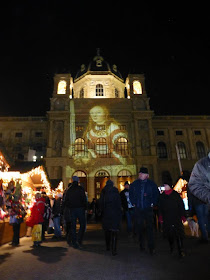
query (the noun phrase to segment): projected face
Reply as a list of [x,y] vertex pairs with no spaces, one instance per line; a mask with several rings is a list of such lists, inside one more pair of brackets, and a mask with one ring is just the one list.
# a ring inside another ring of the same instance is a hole
[[95,123],[100,124],[104,124],[104,123],[106,119],[106,114],[104,110],[101,106],[97,106],[93,107],[90,111],[90,116]]
[[[75,125],[70,125],[71,135],[75,135],[75,139],[70,146],[70,150],[69,154],[73,156],[75,160],[75,164],[80,166],[83,164],[97,165],[104,164],[104,162],[101,158],[111,158],[113,162],[112,164],[121,164],[126,165],[129,152],[128,153],[127,136],[127,131],[121,130],[120,125],[115,119],[110,116],[109,111],[106,106],[102,105],[95,105],[97,106],[90,107],[88,123],[82,135],[80,134],[79,138],[77,138],[75,129]],[[75,120],[71,122],[69,122],[73,124]],[[73,111],[71,108],[71,113]],[[74,116],[73,112],[72,116]]]

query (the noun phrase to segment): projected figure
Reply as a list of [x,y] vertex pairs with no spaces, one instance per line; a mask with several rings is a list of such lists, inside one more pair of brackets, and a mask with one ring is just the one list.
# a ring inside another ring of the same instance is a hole
[[83,137],[87,146],[88,156],[89,160],[99,157],[112,157],[118,159],[121,163],[125,164],[125,158],[122,157],[122,153],[116,150],[116,144],[119,139],[124,139],[124,150],[128,151],[127,150],[127,132],[120,130],[119,124],[112,118],[110,117],[108,109],[102,105],[100,106],[95,106],[90,109],[89,114],[89,122],[86,130],[84,133]]

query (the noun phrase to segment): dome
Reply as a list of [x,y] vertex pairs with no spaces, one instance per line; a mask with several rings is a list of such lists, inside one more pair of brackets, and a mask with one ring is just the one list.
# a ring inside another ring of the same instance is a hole
[[110,67],[109,63],[105,61],[103,57],[100,55],[99,51],[97,51],[97,55],[92,59],[88,65],[89,66],[84,66],[86,65],[82,64],[80,69],[77,73],[75,79],[77,79],[83,75],[87,73],[88,74],[92,74],[93,71],[95,75],[96,73],[94,72],[100,72],[99,74],[104,74],[104,72],[110,72],[116,76],[121,79],[123,79],[121,74],[118,70],[116,65],[112,65],[114,66]]

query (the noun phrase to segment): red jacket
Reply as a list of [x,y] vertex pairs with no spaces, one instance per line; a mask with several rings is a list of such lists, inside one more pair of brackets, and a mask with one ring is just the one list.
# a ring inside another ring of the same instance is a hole
[[37,199],[36,204],[35,202],[31,210],[31,216],[27,219],[26,224],[28,226],[32,227],[37,224],[45,222],[43,217],[45,209],[45,200],[42,196],[40,199]]

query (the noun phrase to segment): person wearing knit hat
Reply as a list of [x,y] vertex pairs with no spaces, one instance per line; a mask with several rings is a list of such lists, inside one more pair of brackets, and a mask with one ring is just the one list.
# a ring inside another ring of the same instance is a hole
[[136,219],[139,234],[140,248],[141,250],[145,250],[145,234],[144,225],[146,224],[147,229],[146,231],[147,235],[148,247],[151,255],[153,255],[155,251],[154,250],[153,222],[153,206],[157,206],[159,194],[158,187],[153,181],[149,179],[149,172],[147,168],[142,166],[139,171],[139,175],[138,179],[131,183],[129,192],[129,196],[131,204],[135,206],[135,221]]
[[172,178],[169,174],[163,178],[163,183],[165,190],[160,196],[159,203],[159,222],[163,224],[163,234],[167,237],[169,244],[170,248],[170,252],[173,253],[174,249],[174,243],[176,239],[178,251],[180,257],[185,257],[183,241],[184,235],[184,229],[182,221],[184,222],[186,221],[184,204],[179,194],[173,190]]

